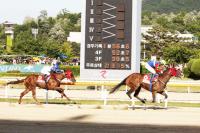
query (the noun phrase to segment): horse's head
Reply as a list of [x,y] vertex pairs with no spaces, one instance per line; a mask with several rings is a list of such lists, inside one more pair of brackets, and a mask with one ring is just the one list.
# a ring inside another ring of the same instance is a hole
[[182,71],[178,68],[174,67],[170,67],[172,68],[169,68],[169,73],[172,75],[170,76],[180,77],[178,78],[182,77]]
[[72,71],[68,69],[68,70],[65,71],[65,77],[69,80],[73,82],[73,83],[77,81],[76,80]]

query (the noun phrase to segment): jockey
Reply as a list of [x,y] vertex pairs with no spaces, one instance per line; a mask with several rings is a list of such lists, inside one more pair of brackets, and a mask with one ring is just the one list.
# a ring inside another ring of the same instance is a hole
[[145,64],[145,68],[150,72],[151,72],[150,79],[150,89],[152,92],[152,81],[154,77],[161,73],[162,73],[162,67],[160,66],[164,65],[164,60],[160,61],[156,61],[156,59],[153,59],[149,61]]
[[56,73],[61,73],[62,72],[59,67],[60,62],[55,59],[52,61],[51,67],[52,65],[51,70],[51,72]]
[[44,76],[45,82],[47,82],[48,78],[49,76],[50,78],[50,73],[51,69],[50,66],[44,66],[41,71],[41,72]]

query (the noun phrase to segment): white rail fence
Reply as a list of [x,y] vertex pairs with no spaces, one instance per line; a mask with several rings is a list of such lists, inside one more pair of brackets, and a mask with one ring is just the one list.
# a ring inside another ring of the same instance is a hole
[[[127,95],[126,96],[126,92],[129,88],[128,89],[127,85],[125,91],[119,91],[111,95],[108,95],[109,91],[107,86],[113,86],[120,82],[93,82],[83,81],[79,81],[73,86],[95,86],[95,90],[89,90],[83,89],[85,90],[68,89],[71,87],[68,85],[64,85],[65,91],[65,92],[69,98],[73,99],[77,99],[94,100],[102,100],[104,105],[106,105],[108,100],[121,100],[128,101],[129,99]],[[191,87],[200,87],[200,82],[194,81],[169,81],[168,86],[176,87],[180,86],[185,88],[186,90],[187,88],[187,92],[185,93],[168,92],[169,97],[169,101],[186,102],[191,102],[200,103],[200,93],[191,93]],[[24,89],[16,89],[12,88],[8,85],[3,88],[0,89],[0,97],[3,98],[19,98],[20,94],[23,90]],[[44,89],[37,89],[37,98],[41,98],[42,99],[46,98],[47,103],[49,99],[53,99],[60,98],[60,94],[56,91],[48,91]],[[147,91],[142,90],[140,94],[139,93],[140,97],[145,98],[148,100],[152,100],[151,93]],[[162,98],[164,97],[158,94],[157,97],[157,102],[160,102]],[[31,98],[32,96],[31,92],[30,92],[23,98]],[[14,79],[5,79],[6,81],[7,82]],[[134,101],[131,101],[134,103],[136,99],[134,97]],[[101,89],[97,89],[97,87],[99,88]]]

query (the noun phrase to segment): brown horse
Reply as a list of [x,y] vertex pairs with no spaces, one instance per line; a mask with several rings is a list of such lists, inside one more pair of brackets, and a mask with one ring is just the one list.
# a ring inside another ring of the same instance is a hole
[[[68,100],[70,100],[66,95],[64,92],[64,89],[60,87],[61,81],[65,78],[66,78],[71,81],[70,85],[71,84],[75,82],[76,82],[75,78],[72,71],[70,70],[66,70],[65,72],[61,73],[54,73],[50,74],[48,81],[45,81],[41,82],[41,78],[44,78],[44,75],[37,75],[33,74],[28,76],[24,79],[15,81],[11,81],[7,83],[7,85],[11,84],[15,84],[24,83],[25,87],[25,90],[21,93],[18,104],[21,104],[23,96],[27,94],[30,91],[32,91],[32,95],[33,99],[38,103],[36,104],[40,104],[36,97],[36,87],[37,87],[49,90],[55,90],[60,93],[63,98],[63,96]],[[39,80],[40,78],[40,82]]]
[[160,74],[157,81],[153,83],[152,88],[153,89],[150,89],[150,85],[148,83],[144,83],[143,81],[145,74],[135,73],[132,74],[127,77],[121,82],[113,88],[111,89],[110,94],[114,92],[118,89],[123,85],[126,85],[130,87],[130,90],[126,93],[129,97],[131,100],[132,98],[131,94],[135,91],[134,96],[135,97],[141,101],[143,103],[145,103],[146,100],[141,98],[138,96],[141,89],[142,88],[146,89],[147,90],[152,92],[153,100],[154,103],[155,101],[156,93],[158,93],[166,97],[164,98],[167,99],[168,97],[164,90],[168,81],[169,81],[172,76],[180,77],[182,75],[181,70],[177,69],[173,67],[172,68],[168,68],[167,70],[162,73],[164,74]]

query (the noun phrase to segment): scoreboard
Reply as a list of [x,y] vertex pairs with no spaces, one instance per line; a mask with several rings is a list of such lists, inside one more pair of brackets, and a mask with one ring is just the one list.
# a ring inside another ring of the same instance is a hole
[[80,78],[88,80],[119,80],[130,74],[134,72],[139,72],[140,58],[140,32],[141,0],[86,0],[82,14],[82,33],[83,37],[81,45],[81,67]]

